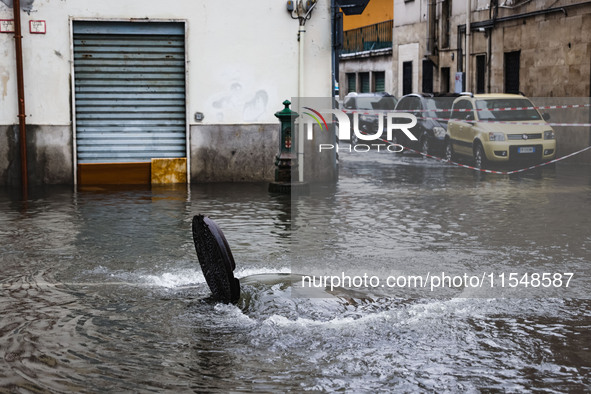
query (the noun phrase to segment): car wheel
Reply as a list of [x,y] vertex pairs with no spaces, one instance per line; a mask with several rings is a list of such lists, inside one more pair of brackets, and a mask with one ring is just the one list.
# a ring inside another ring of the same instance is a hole
[[484,168],[486,165],[486,156],[483,148],[481,143],[477,143],[474,149],[474,163],[476,168]]
[[453,150],[452,144],[450,139],[446,139],[445,143],[444,154],[444,159],[447,161],[454,161],[455,157]]
[[430,152],[430,146],[429,139],[427,135],[425,135],[421,140],[421,152],[428,155]]

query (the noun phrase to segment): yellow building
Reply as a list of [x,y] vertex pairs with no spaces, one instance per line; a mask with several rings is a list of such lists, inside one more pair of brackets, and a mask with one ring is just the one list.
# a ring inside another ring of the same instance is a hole
[[346,94],[353,92],[392,92],[393,88],[392,59],[392,41],[394,4],[393,0],[371,0],[361,15],[344,15],[343,20],[344,40],[339,59],[340,63],[339,70],[339,93],[342,99]]
[[363,13],[359,15],[344,15],[343,20],[343,30],[345,31],[354,29],[393,19],[393,0],[370,0]]

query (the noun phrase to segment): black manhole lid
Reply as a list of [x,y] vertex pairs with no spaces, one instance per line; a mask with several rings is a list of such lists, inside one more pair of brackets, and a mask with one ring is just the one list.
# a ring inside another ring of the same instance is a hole
[[203,215],[197,215],[193,217],[192,226],[193,238],[198,259],[205,278],[215,300],[226,303],[233,302],[237,302],[240,296],[240,287],[239,280],[234,277],[233,272],[235,268],[235,262],[226,239],[222,231],[213,220]]

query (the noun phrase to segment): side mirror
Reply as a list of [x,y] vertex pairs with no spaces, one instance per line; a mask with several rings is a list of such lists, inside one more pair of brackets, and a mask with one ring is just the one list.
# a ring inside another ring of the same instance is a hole
[[546,121],[550,120],[550,118],[551,118],[549,113],[543,113],[542,116],[542,118]]
[[474,116],[473,113],[468,113],[467,115],[466,113],[465,119],[466,121],[470,121],[474,120]]

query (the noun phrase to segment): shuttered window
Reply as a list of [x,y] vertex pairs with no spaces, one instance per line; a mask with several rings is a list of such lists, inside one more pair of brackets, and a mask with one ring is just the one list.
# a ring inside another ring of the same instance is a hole
[[75,111],[77,155],[78,163],[148,162],[153,158],[177,158],[186,156],[185,66],[184,24],[178,23],[74,22],[74,49]]
[[360,92],[362,93],[366,93],[370,92],[370,80],[369,73],[367,73],[369,72],[359,73],[361,89]]
[[385,72],[374,72],[375,90],[375,92],[384,92],[385,90]]
[[356,74],[354,73],[348,73],[347,75],[348,93],[352,92],[356,92],[357,87],[356,86]]

